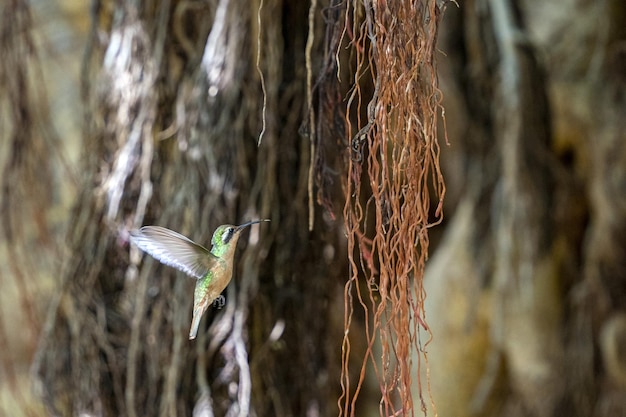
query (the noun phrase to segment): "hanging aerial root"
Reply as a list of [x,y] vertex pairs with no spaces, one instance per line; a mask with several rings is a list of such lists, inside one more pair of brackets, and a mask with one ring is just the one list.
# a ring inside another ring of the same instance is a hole
[[[420,376],[422,361],[427,361],[425,347],[431,336],[425,317],[424,306],[425,294],[422,281],[428,252],[428,227],[441,221],[441,202],[446,191],[439,165],[439,145],[437,139],[437,122],[441,109],[441,94],[438,88],[434,52],[441,11],[435,0],[414,2],[367,2],[362,9],[356,3],[348,6],[346,14],[354,20],[347,22],[345,33],[349,34],[357,68],[347,114],[361,113],[364,98],[369,97],[364,124],[359,119],[356,126],[348,120],[350,131],[358,131],[351,143],[344,212],[348,239],[351,275],[346,287],[346,314],[343,350],[342,386],[344,391],[339,403],[341,415],[354,415],[356,400],[364,384],[366,364],[371,364],[381,390],[380,415],[410,415],[414,413],[413,398],[419,398],[421,411],[425,414],[428,406],[422,391]],[[365,316],[367,347],[358,381],[351,385],[348,363],[350,352],[350,330],[355,298],[363,309]],[[435,214],[431,219],[431,195],[438,198]],[[369,88],[364,75],[371,76]]]

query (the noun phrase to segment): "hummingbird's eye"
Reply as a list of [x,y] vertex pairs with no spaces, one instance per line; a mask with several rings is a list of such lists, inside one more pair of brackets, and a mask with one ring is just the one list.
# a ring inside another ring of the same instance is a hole
[[222,235],[222,242],[225,244],[229,242],[233,235],[235,229],[232,227],[227,227],[229,228],[225,229],[223,234]]

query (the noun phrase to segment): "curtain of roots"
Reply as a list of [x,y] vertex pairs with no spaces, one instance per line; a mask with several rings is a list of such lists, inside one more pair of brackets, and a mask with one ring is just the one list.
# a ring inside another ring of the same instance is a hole
[[[342,347],[342,395],[338,404],[343,415],[354,415],[357,398],[363,386],[368,363],[375,373],[381,392],[380,415],[413,414],[414,406],[411,385],[416,382],[420,410],[426,414],[428,401],[434,407],[426,382],[425,396],[421,376],[427,366],[426,347],[432,336],[424,316],[424,292],[422,281],[428,246],[428,228],[442,220],[441,207],[445,189],[439,165],[439,145],[437,141],[438,114],[443,115],[435,65],[437,26],[442,11],[434,1],[402,2],[366,2],[362,5],[348,5],[344,35],[353,49],[355,70],[347,115],[355,115],[356,123],[348,119],[352,140],[344,211],[350,261],[350,278],[345,287],[345,335]],[[349,379],[350,333],[352,320],[358,308],[363,309],[367,346],[356,381]],[[431,214],[431,198],[436,202],[436,209]]]

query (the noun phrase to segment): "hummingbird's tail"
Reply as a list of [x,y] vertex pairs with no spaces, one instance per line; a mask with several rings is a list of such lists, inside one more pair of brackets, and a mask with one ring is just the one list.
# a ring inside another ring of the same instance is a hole
[[201,311],[197,311],[194,308],[192,321],[189,335],[189,339],[191,340],[196,338],[201,318],[202,318],[202,313]]

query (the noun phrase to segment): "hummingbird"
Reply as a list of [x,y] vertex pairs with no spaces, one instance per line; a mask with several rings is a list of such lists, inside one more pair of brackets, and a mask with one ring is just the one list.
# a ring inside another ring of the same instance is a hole
[[213,247],[209,250],[186,237],[172,230],[157,226],[145,226],[137,230],[131,231],[131,241],[142,250],[164,264],[176,268],[191,277],[197,279],[194,293],[193,316],[189,335],[189,339],[195,339],[202,316],[207,309],[221,294],[232,278],[235,249],[241,232],[248,226],[270,220],[264,219],[248,222],[237,226],[228,224],[219,226],[213,234],[211,242]]

